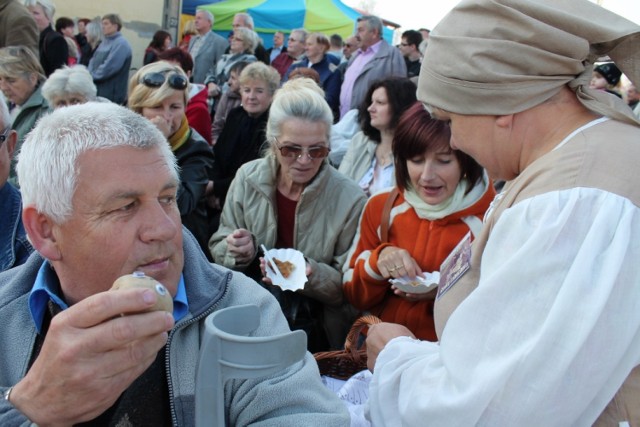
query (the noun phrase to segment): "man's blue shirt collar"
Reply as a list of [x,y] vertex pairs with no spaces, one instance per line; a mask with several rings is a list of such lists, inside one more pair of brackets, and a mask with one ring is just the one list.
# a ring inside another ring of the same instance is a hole
[[[62,299],[59,281],[53,269],[47,260],[41,266],[37,274],[34,285],[29,296],[29,307],[31,315],[38,333],[42,333],[42,326],[49,299],[57,305],[63,310],[68,309],[68,304]],[[185,284],[183,275],[181,274],[176,295],[173,299],[174,303],[174,308],[173,315],[176,323],[188,313],[188,303]]]

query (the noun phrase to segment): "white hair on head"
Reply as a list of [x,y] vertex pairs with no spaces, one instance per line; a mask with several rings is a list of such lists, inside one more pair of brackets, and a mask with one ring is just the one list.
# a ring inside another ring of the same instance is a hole
[[254,21],[251,15],[247,13],[243,12],[242,12],[235,14],[235,17],[239,17],[243,18],[244,23],[246,27],[253,30],[254,28]]
[[357,18],[356,22],[364,22],[369,30],[375,30],[381,38],[383,34],[383,24],[382,20],[378,17],[373,15],[364,15]]
[[42,94],[50,105],[52,105],[54,98],[67,96],[76,94],[81,95],[89,101],[95,100],[97,96],[97,89],[90,73],[84,65],[77,64],[72,67],[64,66],[58,69],[50,75],[43,85],[41,90]]
[[315,123],[319,122],[325,124],[326,128],[326,139],[327,145],[330,138],[330,134],[333,121],[333,114],[328,104],[325,99],[323,90],[316,82],[309,78],[304,77],[287,81],[281,88],[276,91],[272,104],[269,111],[269,116],[266,128],[266,137],[275,151],[275,140],[280,137],[283,123],[287,120],[294,118]]
[[48,0],[24,0],[24,6],[28,7],[31,6],[31,7],[35,6],[40,5],[49,21],[52,21],[55,14],[55,6],[52,1]]
[[103,35],[100,23],[92,21],[85,26],[87,40],[91,47],[95,49],[97,45],[102,39]]
[[197,9],[196,14],[199,13],[204,14],[208,21],[212,23],[214,22],[214,17],[213,13],[208,10],[204,9]]
[[71,216],[73,208],[72,201],[79,173],[78,160],[83,153],[92,150],[100,150],[119,147],[131,147],[141,149],[148,149],[159,147],[175,179],[179,176],[176,160],[163,134],[146,118],[124,107],[111,103],[90,102],[85,104],[61,108],[42,118],[28,135],[20,151],[16,168],[21,188],[23,206],[34,206],[37,211],[48,216],[57,223],[62,224]]
[[303,28],[296,28],[298,29],[293,29],[291,32],[292,35],[298,35],[298,38],[301,43],[305,43],[307,38],[309,34],[309,32]]
[[255,50],[259,42],[257,33],[250,29],[245,27],[241,27],[234,30],[234,36],[237,36],[243,40],[244,53],[254,54]]

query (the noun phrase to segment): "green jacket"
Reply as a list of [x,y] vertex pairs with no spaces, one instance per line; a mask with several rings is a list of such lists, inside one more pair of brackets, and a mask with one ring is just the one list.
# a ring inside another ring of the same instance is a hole
[[15,170],[15,166],[17,157],[16,155],[19,151],[27,135],[35,126],[38,120],[44,115],[50,111],[47,101],[43,97],[41,92],[42,84],[40,84],[26,102],[20,107],[21,109],[13,122],[12,127],[18,134],[18,140],[16,146],[15,153],[11,164],[9,181],[16,185],[18,184]]

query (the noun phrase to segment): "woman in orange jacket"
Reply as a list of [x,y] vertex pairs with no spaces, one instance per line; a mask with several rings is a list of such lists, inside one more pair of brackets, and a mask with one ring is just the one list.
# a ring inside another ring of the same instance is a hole
[[421,104],[417,103],[401,116],[393,141],[396,181],[396,188],[373,196],[366,205],[350,256],[343,283],[345,296],[355,308],[375,314],[384,321],[401,324],[410,329],[419,339],[436,341],[433,314],[433,304],[437,289],[421,294],[403,292],[388,281],[395,278],[411,279],[439,270],[441,264],[461,240],[471,231],[473,236],[481,224],[481,220],[495,195],[493,186],[480,165],[467,155],[449,146],[450,131],[447,123],[432,119]]

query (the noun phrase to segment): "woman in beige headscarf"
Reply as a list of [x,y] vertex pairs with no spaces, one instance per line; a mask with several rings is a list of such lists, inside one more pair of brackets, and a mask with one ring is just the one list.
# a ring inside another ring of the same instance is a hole
[[588,88],[594,60],[607,54],[632,81],[640,84],[640,27],[585,0],[464,0],[432,32],[420,75],[418,97],[437,118],[451,122],[451,146],[470,154],[496,178],[508,181],[485,218],[485,226],[471,247],[463,248],[441,283],[435,309],[439,344],[417,341],[401,325],[383,324],[372,327],[367,341],[370,367],[376,367],[370,390],[370,415],[374,425],[493,426],[640,425],[640,269],[640,179],[636,171],[640,155],[640,128],[630,110],[614,95]]

